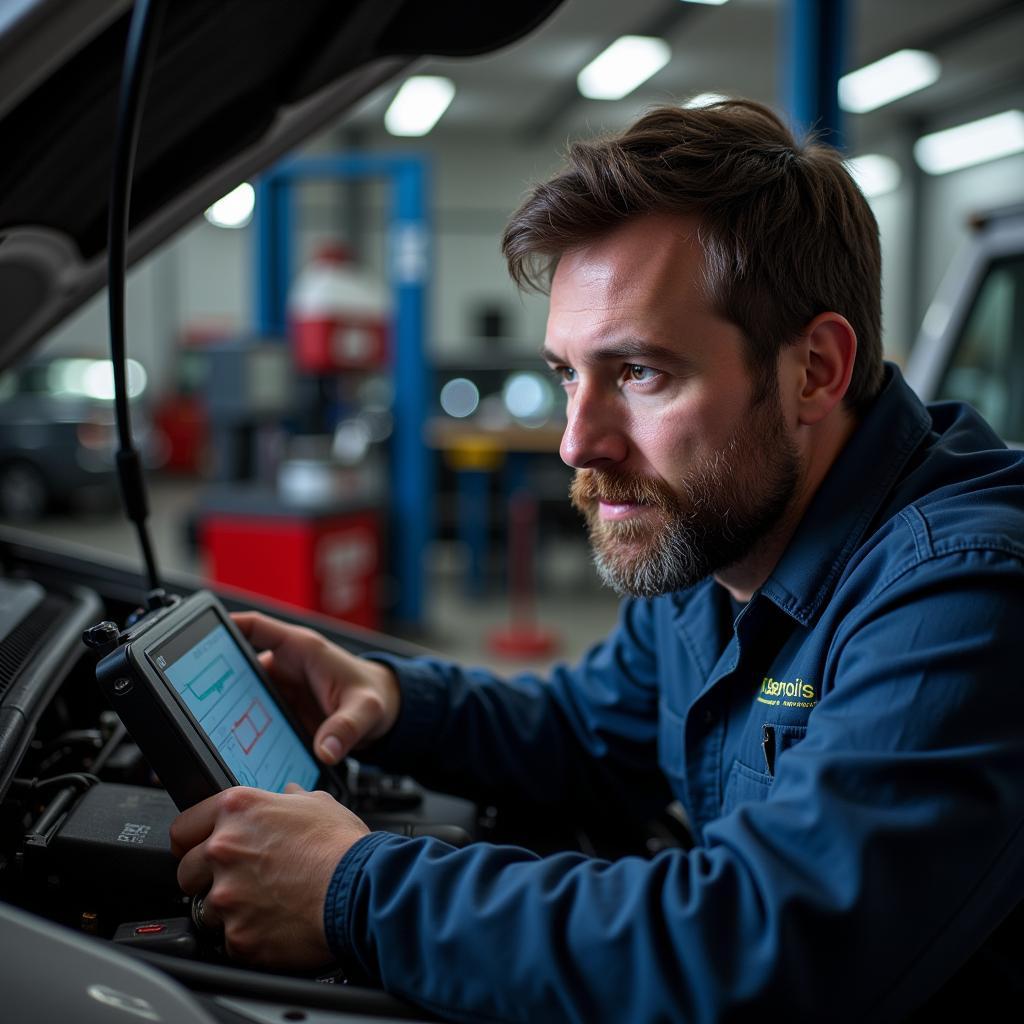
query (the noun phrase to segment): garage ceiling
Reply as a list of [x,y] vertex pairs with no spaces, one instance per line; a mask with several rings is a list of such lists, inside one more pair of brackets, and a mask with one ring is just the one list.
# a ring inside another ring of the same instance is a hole
[[[732,0],[719,7],[671,0],[568,0],[563,6],[528,39],[497,54],[467,61],[429,60],[421,71],[449,76],[457,86],[456,98],[430,137],[432,142],[460,136],[496,133],[529,141],[624,127],[642,108],[708,91],[747,96],[778,105],[781,92],[779,52],[788,0]],[[849,70],[903,48],[929,49],[942,61],[943,75],[934,86],[868,114],[849,116],[846,128],[852,145],[858,146],[914,122],[939,127],[1006,107],[1006,96],[1024,91],[1024,0],[848,0],[851,14]],[[577,71],[622,34],[660,35],[672,45],[672,61],[625,100],[610,102],[584,100],[575,89]],[[398,84],[371,96],[345,123],[371,133],[382,132],[382,116]]]

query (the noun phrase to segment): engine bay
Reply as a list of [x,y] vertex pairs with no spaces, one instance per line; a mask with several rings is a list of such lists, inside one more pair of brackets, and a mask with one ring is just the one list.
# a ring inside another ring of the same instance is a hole
[[[330,1005],[348,1012],[409,1016],[410,1008],[376,991],[356,990],[333,972],[297,979],[248,971],[228,959],[219,937],[194,924],[189,898],[178,888],[168,829],[179,812],[94,679],[97,655],[82,643],[83,631],[104,617],[123,623],[134,610],[143,579],[130,569],[94,563],[71,554],[31,548],[26,534],[14,544],[0,540],[0,796],[0,907],[60,927],[71,937],[134,956],[195,988],[249,996],[269,986],[266,996],[304,1005]],[[469,801],[425,791],[412,780],[349,764],[350,805],[373,826],[409,835],[432,834],[459,845],[481,835],[479,810]],[[332,637],[357,650],[368,646],[366,639],[342,634]],[[333,997],[324,1004],[323,982],[329,982]],[[228,607],[242,607],[228,596]],[[185,584],[169,589],[187,592]]]

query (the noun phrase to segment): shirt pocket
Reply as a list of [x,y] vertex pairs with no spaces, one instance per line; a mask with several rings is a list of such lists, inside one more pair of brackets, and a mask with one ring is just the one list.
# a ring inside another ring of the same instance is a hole
[[[770,794],[778,769],[779,758],[787,750],[798,744],[806,736],[807,726],[768,722],[760,722],[756,728],[756,732],[744,746],[745,759],[736,758],[730,769],[723,788],[722,815],[727,814],[743,803],[756,803],[765,801]],[[774,738],[774,758],[773,773],[768,772],[761,743],[764,727],[771,728]]]
[[750,767],[738,760],[734,760],[724,788],[722,814],[728,814],[741,804],[762,802],[767,799],[774,781],[773,776]]

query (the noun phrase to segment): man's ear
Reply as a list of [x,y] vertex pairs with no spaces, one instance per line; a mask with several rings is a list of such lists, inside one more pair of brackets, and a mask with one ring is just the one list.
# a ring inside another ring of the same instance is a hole
[[795,368],[798,374],[797,417],[800,425],[813,425],[825,419],[841,402],[849,386],[857,350],[856,334],[848,321],[842,316],[833,312],[825,312],[813,319],[801,333],[800,342],[793,346],[793,357],[799,362]]

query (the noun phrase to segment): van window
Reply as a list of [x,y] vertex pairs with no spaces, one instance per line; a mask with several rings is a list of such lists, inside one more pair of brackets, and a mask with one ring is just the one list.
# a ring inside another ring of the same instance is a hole
[[982,282],[953,351],[952,356],[936,398],[966,401],[975,407],[1005,440],[1024,443],[1024,256],[1014,256],[991,264]]

